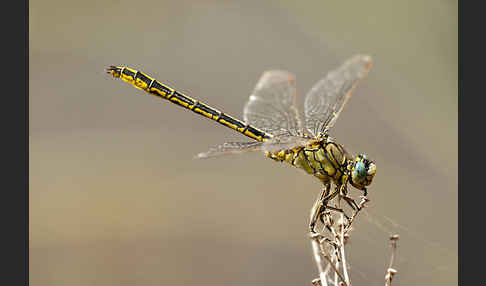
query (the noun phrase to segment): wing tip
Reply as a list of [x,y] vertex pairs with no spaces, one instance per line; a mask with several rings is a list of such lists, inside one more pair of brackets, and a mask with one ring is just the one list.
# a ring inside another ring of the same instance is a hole
[[364,54],[358,54],[351,58],[351,62],[357,62],[362,63],[365,67],[365,69],[369,69],[371,67],[372,63],[372,58],[370,55]]
[[255,88],[255,89],[259,89],[263,88],[266,84],[274,84],[278,82],[283,82],[288,81],[292,83],[293,84],[295,84],[296,80],[295,74],[289,71],[281,69],[270,69],[263,72]]

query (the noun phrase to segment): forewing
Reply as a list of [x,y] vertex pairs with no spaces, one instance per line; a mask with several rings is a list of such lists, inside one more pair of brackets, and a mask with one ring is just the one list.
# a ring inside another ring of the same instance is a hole
[[311,134],[316,135],[327,130],[333,126],[348,99],[349,99],[353,90],[361,79],[365,77],[371,65],[371,57],[364,55],[356,55],[346,61],[343,65],[327,74],[327,76],[316,83],[306,96],[305,101],[305,124],[307,129]]
[[280,135],[284,134],[297,135],[302,128],[302,124],[295,104],[296,94],[296,87],[295,78],[293,74],[289,72],[280,70],[273,70],[264,72],[251,95],[244,108],[244,118],[245,122],[273,135]]
[[233,154],[237,154],[246,152],[250,152],[261,151],[262,149],[263,142],[259,142],[255,141],[256,142],[227,142],[217,146],[210,148],[210,150],[206,152],[197,154],[195,157],[201,159],[219,156]]

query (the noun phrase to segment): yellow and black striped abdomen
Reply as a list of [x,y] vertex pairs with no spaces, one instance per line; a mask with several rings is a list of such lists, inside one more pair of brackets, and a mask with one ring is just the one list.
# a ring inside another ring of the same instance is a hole
[[346,166],[349,160],[352,159],[342,146],[332,141],[322,140],[324,141],[315,141],[305,146],[280,151],[271,153],[266,153],[267,157],[271,158],[277,161],[286,162],[298,168],[302,169],[306,172],[316,177],[325,183],[329,182],[331,179],[338,184],[345,172]]
[[223,125],[239,132],[255,140],[260,141],[271,137],[271,135],[250,125],[223,113],[195,99],[189,97],[163,84],[139,71],[126,67],[122,67],[110,66],[107,70],[107,72],[116,78],[120,78],[124,81],[129,83],[151,94],[168,100],[176,104],[217,122]]

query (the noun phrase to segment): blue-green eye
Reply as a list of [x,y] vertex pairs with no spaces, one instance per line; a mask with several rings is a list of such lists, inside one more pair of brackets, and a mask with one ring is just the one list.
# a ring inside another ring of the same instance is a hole
[[365,165],[363,162],[357,162],[353,171],[353,177],[357,178],[360,181],[364,179],[366,177],[367,173]]

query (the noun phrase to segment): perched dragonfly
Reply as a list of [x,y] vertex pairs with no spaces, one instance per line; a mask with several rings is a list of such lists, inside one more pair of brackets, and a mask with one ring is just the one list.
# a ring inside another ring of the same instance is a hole
[[[279,162],[286,162],[318,178],[324,185],[319,199],[312,209],[309,226],[310,233],[316,233],[315,224],[327,208],[342,212],[339,208],[329,206],[328,202],[339,194],[354,210],[360,208],[347,194],[348,183],[367,194],[367,186],[371,183],[376,171],[376,166],[366,155],[360,154],[355,157],[348,153],[342,145],[328,135],[328,131],[334,124],[356,85],[367,73],[371,65],[371,57],[364,55],[356,55],[316,83],[305,97],[305,129],[301,120],[295,103],[296,95],[295,77],[292,73],[281,70],[273,70],[264,72],[244,108],[244,121],[241,121],[165,85],[139,71],[127,67],[111,66],[107,68],[107,73],[151,94],[160,97],[219,123],[253,139],[253,142],[228,142],[212,148],[207,152],[198,154],[197,158],[206,158],[220,155],[240,153],[250,151],[263,151],[267,157]],[[335,184],[335,189],[331,190],[331,183]]]

